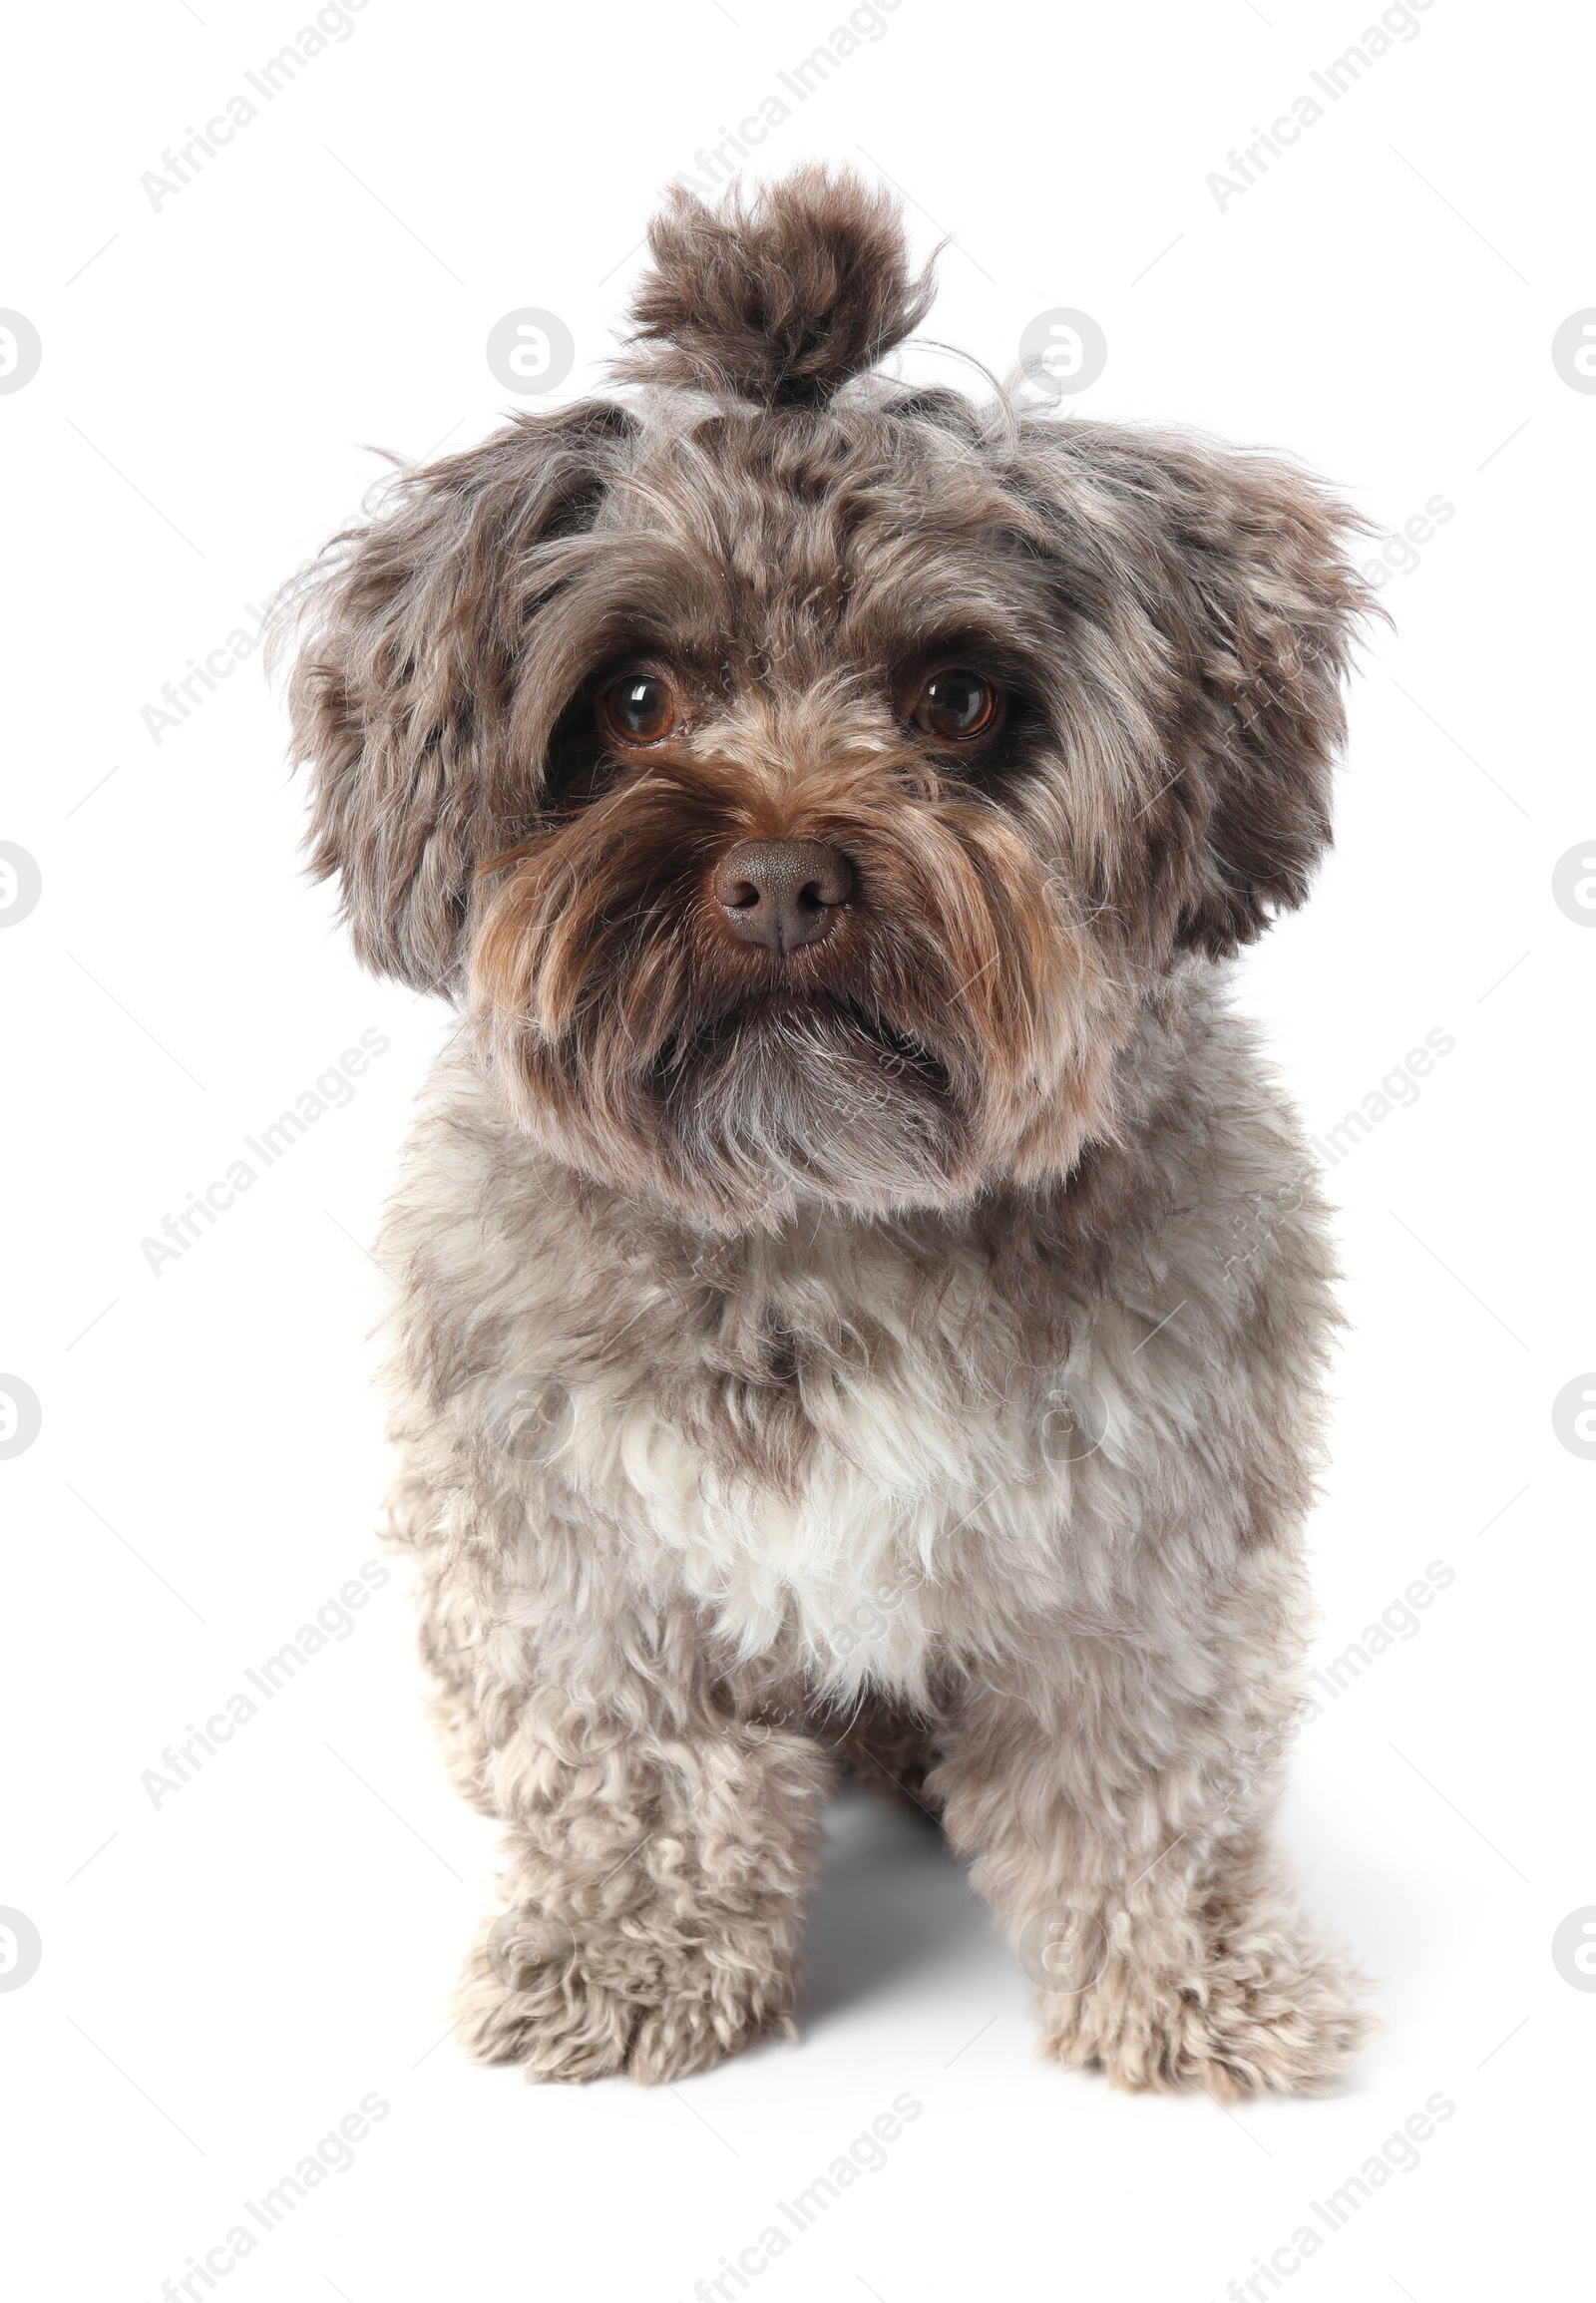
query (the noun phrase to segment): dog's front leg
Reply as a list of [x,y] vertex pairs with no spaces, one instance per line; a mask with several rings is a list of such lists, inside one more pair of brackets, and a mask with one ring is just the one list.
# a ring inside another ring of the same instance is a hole
[[815,1869],[819,1805],[832,1771],[822,1751],[801,1735],[726,1718],[703,1701],[666,1704],[640,1676],[631,1703],[596,1712],[553,1687],[534,1691],[484,1769],[491,1805],[507,1822],[502,1881],[506,1909],[484,1923],[456,1994],[459,2037],[480,2061],[522,2063],[531,2078],[577,2081],[624,2071],[642,2082],[661,2082],[707,2067],[783,2023],[793,2005],[804,1900]]
[[1267,1828],[1295,1710],[1287,1682],[1265,1697],[1211,1679],[1201,1701],[1178,1693],[1178,1676],[1139,1644],[1098,1641],[1076,1649],[1059,1685],[1018,1695],[983,1692],[967,1700],[931,1785],[945,1800],[945,1823],[1031,1975],[1046,2051],[1068,2064],[1102,2069],[1116,2086],[1144,2090],[1200,2086],[1221,2099],[1264,2089],[1322,2092],[1375,2026],[1358,2005],[1359,1978],[1314,1937],[1268,1849]]

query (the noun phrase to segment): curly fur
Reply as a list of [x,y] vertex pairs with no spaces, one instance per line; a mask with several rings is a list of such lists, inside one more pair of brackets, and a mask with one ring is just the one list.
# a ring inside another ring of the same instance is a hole
[[853,177],[814,166],[794,171],[777,190],[745,204],[735,190],[718,212],[678,186],[647,233],[653,264],[633,297],[633,351],[616,364],[617,375],[732,394],[766,405],[815,405],[831,397],[850,378],[874,366],[918,327],[936,293],[930,270],[912,279],[899,215],[889,197]]
[[[1354,622],[1369,604],[1343,555],[1351,515],[1291,465],[1189,439],[904,392],[864,369],[924,308],[891,209],[856,183],[805,172],[748,207],[677,204],[655,228],[629,393],[515,421],[484,445],[404,478],[374,526],[336,540],[304,596],[290,707],[313,785],[312,865],[337,876],[360,958],[458,1002],[468,1028],[434,1073],[378,1251],[395,1277],[393,1533],[418,1559],[425,1663],[452,1779],[506,1827],[502,1905],[471,1951],[458,2008],[471,2051],[553,2079],[695,2071],[789,2018],[822,1802],[842,1769],[898,1780],[932,1805],[1013,1938],[1067,1910],[1103,1947],[1092,1976],[1037,1988],[1047,2050],[1133,2087],[1323,2088],[1367,2031],[1351,1970],[1314,1940],[1267,1848],[1299,1689],[1307,1603],[1300,1561],[1333,1308],[1326,1221],[1298,1130],[1215,966],[1303,895],[1327,838]],[[855,888],[833,935],[781,958],[728,935],[709,891],[715,860],[742,838],[823,840],[850,857]],[[977,759],[922,739],[902,703],[926,664],[976,661],[1008,692],[1002,731]],[[595,694],[618,664],[664,666],[691,708],[643,758],[619,757],[595,722]]]

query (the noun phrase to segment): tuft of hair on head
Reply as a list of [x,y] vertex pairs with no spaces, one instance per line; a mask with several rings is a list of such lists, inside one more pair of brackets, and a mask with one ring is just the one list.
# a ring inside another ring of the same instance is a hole
[[686,387],[770,406],[821,406],[850,378],[868,371],[920,324],[935,297],[934,260],[913,277],[900,205],[854,172],[808,164],[746,199],[734,185],[715,208],[675,186],[647,233],[653,262],[632,298],[630,347],[611,368],[619,378]]

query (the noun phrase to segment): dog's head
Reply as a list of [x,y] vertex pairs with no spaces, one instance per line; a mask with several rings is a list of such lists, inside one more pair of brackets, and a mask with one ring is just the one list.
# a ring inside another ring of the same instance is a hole
[[802,171],[747,207],[678,197],[656,222],[618,394],[516,420],[482,446],[404,477],[376,523],[335,543],[300,607],[307,629],[290,688],[298,752],[314,769],[313,865],[340,878],[356,949],[368,965],[463,998],[510,1109],[559,1158],[627,1192],[660,1196],[716,1229],[780,1221],[808,1198],[870,1211],[957,1203],[989,1185],[1059,1175],[1112,1119],[1112,1062],[1143,999],[1196,954],[1223,958],[1300,900],[1330,832],[1329,787],[1352,627],[1369,602],[1340,549],[1351,516],[1286,463],[1189,440],[905,389],[870,371],[928,308],[892,206],[855,180]]

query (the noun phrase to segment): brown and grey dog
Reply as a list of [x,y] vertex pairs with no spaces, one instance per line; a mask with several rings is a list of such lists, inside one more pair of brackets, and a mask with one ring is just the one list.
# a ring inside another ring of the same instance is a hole
[[300,598],[294,740],[314,779],[314,868],[336,876],[362,961],[457,1002],[463,1027],[435,1070],[379,1248],[396,1281],[393,1534],[415,1552],[436,1715],[459,1788],[505,1826],[502,1912],[485,1923],[458,1998],[466,2045],[545,2079],[669,2078],[704,2067],[789,2019],[824,1799],[843,1768],[896,1780],[937,1815],[1034,1977],[1047,2050],[1131,2087],[1322,2088],[1365,2036],[1356,1978],[1302,1921],[1267,1843],[1304,1663],[1301,1547],[1334,1312],[1325,1221],[1296,1121],[1226,996],[1225,960],[1303,896],[1325,845],[1350,639],[1369,602],[1341,550],[1353,517],[1290,464],[1193,440],[903,387],[874,369],[927,311],[894,209],[855,180],[810,170],[718,213],[679,195],[657,221],[615,392],[515,420],[481,446],[404,476],[374,524],[335,541]]

